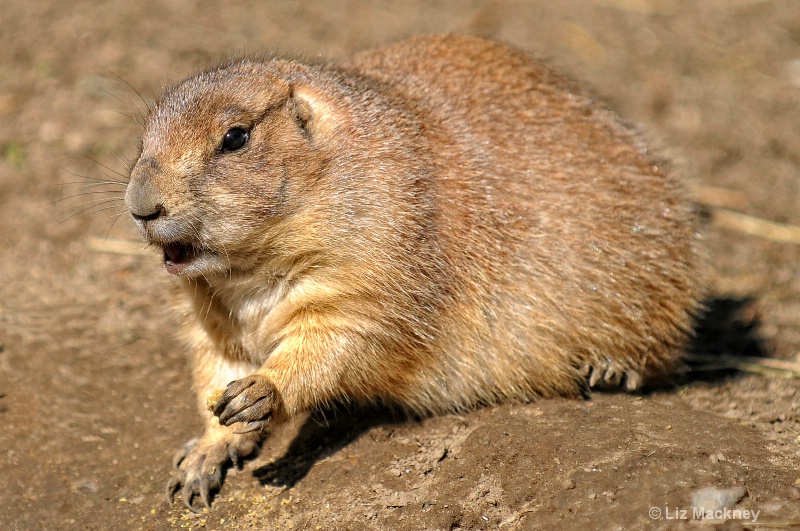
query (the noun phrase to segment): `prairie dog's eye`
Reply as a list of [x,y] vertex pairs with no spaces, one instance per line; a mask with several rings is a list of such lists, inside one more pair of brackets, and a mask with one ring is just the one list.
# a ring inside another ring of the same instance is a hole
[[237,150],[245,145],[249,138],[249,131],[240,127],[234,127],[227,131],[223,137],[222,146],[222,152],[228,152]]

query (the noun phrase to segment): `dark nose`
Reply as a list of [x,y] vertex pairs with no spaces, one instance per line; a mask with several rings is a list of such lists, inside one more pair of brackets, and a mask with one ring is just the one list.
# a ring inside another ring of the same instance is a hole
[[154,164],[144,161],[140,161],[133,170],[125,195],[125,203],[133,218],[139,221],[149,221],[154,220],[166,214],[161,195],[153,181],[153,174],[157,169]]
[[163,211],[163,206],[159,204],[154,206],[154,210],[150,213],[142,214],[132,211],[130,212],[133,218],[138,221],[151,221],[156,219],[162,215]]

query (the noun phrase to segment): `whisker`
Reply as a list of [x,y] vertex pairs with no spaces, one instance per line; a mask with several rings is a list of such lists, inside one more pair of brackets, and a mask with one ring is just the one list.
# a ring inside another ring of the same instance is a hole
[[127,187],[126,183],[115,181],[107,181],[97,180],[97,182],[73,181],[68,182],[56,183],[60,186],[79,185],[87,188],[91,187],[110,186],[118,186]]
[[106,240],[110,235],[115,225],[119,222],[123,215],[127,214],[127,209],[116,214],[105,235]]
[[199,283],[198,282],[193,280],[194,288],[194,296],[196,300],[197,296],[197,295]]
[[116,207],[126,209],[124,202],[121,198],[99,198],[80,202],[72,204],[60,204],[67,198],[48,203],[44,203],[37,206],[42,207],[58,208],[59,215],[64,217],[58,222],[63,223],[83,215],[89,215],[91,210],[97,207],[101,207],[107,205],[111,207]]
[[[205,309],[205,314],[203,320],[204,325],[206,324],[213,304],[214,293],[213,290],[209,290],[209,295],[208,306],[206,310]],[[211,285],[208,279],[201,271],[201,275],[204,279],[209,288]],[[202,310],[205,308],[201,308],[201,312]]]
[[102,209],[111,208],[118,208],[125,209],[124,205],[118,202],[111,200],[103,201],[95,202],[78,211],[74,212],[71,216],[86,214],[91,214],[93,210],[102,207]]
[[[87,215],[89,215],[99,213],[105,211],[114,209],[120,207],[113,205],[109,205],[111,206],[101,207],[103,208],[98,208],[87,213]],[[121,213],[125,213],[125,209],[119,212]]]
[[[94,201],[104,199],[117,199],[123,202],[124,198],[124,194],[120,193],[120,191],[104,190],[88,190],[84,191],[78,191],[57,199],[50,203],[50,206],[60,202],[72,199],[90,196],[95,198],[87,201]],[[79,202],[73,206],[80,206],[84,202]]]
[[[109,74],[115,77],[126,85],[132,90],[134,91],[141,101],[145,106],[149,113],[151,113],[152,109],[148,103],[144,98],[141,93],[126,80],[117,74],[107,69],[102,69]],[[141,116],[144,118],[144,114],[139,111]]]
[[130,101],[126,101],[121,98],[115,94],[102,88],[101,92],[125,106],[125,107],[135,109],[136,115],[132,114],[128,114],[124,112],[114,109],[109,109],[113,112],[121,114],[131,119],[135,123],[140,126],[142,125],[139,120],[139,118],[143,118],[144,115],[141,110],[138,106],[132,105]]
[[231,264],[230,257],[226,248],[224,244],[224,242],[220,242],[228,264],[228,274],[229,278],[232,278],[232,269]]
[[125,190],[118,188],[107,188],[109,184],[98,184],[92,186],[86,185],[79,188],[72,188],[68,190],[64,190],[64,196],[54,200],[52,204],[58,203],[67,200],[89,196],[93,196],[99,198],[117,198],[124,201],[125,194]]
[[[137,117],[132,114],[129,114],[125,112],[121,111],[117,109],[104,109],[106,110],[126,117],[132,120],[135,124],[141,125],[138,120]],[[109,91],[103,90],[104,93],[110,96],[114,97]],[[138,108],[136,112],[139,112]]]
[[[85,205],[96,205],[115,202],[124,202],[124,197],[97,197],[95,198],[78,202],[69,206],[78,207]],[[52,202],[48,205],[52,206],[62,201],[82,196],[98,194],[103,194],[103,192],[86,192],[65,197]]]
[[117,171],[111,168],[91,157],[86,156],[87,159],[93,162],[99,166],[120,177],[124,179],[127,184],[128,179],[128,175]]
[[102,196],[87,200],[74,203],[68,203],[63,206],[63,211],[68,212],[73,209],[88,205],[88,208],[105,204],[117,203],[121,206],[124,206],[124,197],[108,197],[102,192],[90,192],[88,193],[78,194],[72,195],[39,205],[48,207],[62,206],[62,203],[74,198],[87,195],[98,194],[103,194]]
[[86,216],[90,215],[107,210],[117,208],[124,208],[124,206],[117,204],[111,204],[107,206],[101,206],[104,204],[110,203],[113,201],[107,201],[104,203],[100,203],[94,204],[78,211],[70,215],[59,223],[65,223],[80,216],[86,215]]
[[[90,181],[103,182],[107,182],[99,178],[82,174],[72,171],[60,165],[59,164],[60,169],[71,176]],[[110,182],[127,186],[127,181],[119,181],[112,179],[108,182]],[[105,173],[104,176],[108,177]],[[124,177],[126,176],[119,174]]]
[[132,169],[132,165],[125,161],[120,155],[120,154],[115,151],[114,154],[117,159],[127,168],[127,169],[129,173]]

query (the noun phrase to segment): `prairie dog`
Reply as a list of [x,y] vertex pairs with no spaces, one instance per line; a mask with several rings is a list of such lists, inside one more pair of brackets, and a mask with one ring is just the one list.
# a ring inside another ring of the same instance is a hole
[[587,387],[603,384],[631,390],[676,368],[702,294],[702,259],[693,210],[678,183],[659,169],[637,136],[568,80],[516,49],[479,38],[451,35],[422,37],[358,55],[344,65],[310,65],[288,60],[240,60],[193,76],[162,93],[145,124],[139,158],[132,170],[125,202],[147,242],[163,250],[165,268],[183,284],[184,337],[193,354],[195,387],[208,427],[179,453],[167,490],[170,500],[177,489],[188,507],[198,495],[207,507],[227,463],[252,453],[271,428],[300,413],[335,402],[391,404],[418,414],[436,414],[504,400],[578,394]]

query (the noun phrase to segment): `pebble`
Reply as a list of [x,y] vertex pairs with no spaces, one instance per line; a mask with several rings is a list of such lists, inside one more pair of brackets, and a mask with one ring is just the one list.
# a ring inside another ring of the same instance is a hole
[[747,491],[743,485],[736,487],[725,488],[713,487],[706,487],[698,490],[692,496],[692,506],[696,508],[701,508],[705,511],[715,511],[732,507],[744,497]]

